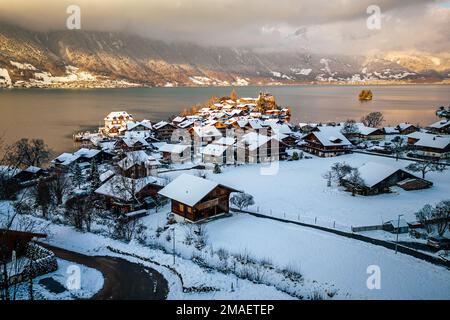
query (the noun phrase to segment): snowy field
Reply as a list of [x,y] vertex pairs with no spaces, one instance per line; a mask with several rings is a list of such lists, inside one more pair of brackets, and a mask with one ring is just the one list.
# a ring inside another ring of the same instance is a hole
[[442,200],[450,198],[450,170],[440,173],[427,173],[426,178],[434,183],[433,187],[429,189],[413,191],[405,191],[396,187],[392,188],[394,193],[371,196],[354,196],[335,186],[329,187],[322,175],[329,170],[333,163],[343,161],[357,168],[367,162],[375,162],[404,168],[411,162],[376,156],[357,154],[352,154],[332,158],[317,158],[288,162],[284,161],[279,163],[278,173],[274,175],[261,175],[260,169],[265,166],[257,164],[234,167],[225,167],[222,174],[208,174],[207,178],[244,191],[254,196],[255,205],[248,209],[262,213],[298,221],[309,223],[314,223],[316,216],[318,224],[331,227],[336,220],[336,227],[343,226],[348,227],[378,224],[397,218],[398,214],[404,214],[404,218],[408,221],[415,221],[415,212],[427,203],[434,204]]
[[[217,220],[208,224],[207,229],[209,241],[216,248],[225,248],[232,252],[239,252],[248,251],[252,256],[269,258],[281,265],[295,264],[299,266],[305,278],[310,279],[323,283],[334,284],[341,294],[350,292],[349,299],[450,299],[450,271],[446,269],[400,253],[396,255],[394,251],[381,247],[292,224],[279,222],[267,219],[253,217],[246,214],[239,214],[230,218]],[[378,265],[381,271],[381,289],[368,290],[366,283],[368,277],[367,266]]]

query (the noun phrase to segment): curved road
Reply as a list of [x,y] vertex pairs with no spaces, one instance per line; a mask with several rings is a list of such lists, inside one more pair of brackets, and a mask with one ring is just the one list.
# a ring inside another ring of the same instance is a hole
[[162,300],[167,298],[168,290],[168,285],[166,280],[160,273],[155,270],[120,258],[107,256],[89,256],[56,247],[40,242],[39,244],[55,253],[58,258],[74,262],[98,270],[103,274],[104,280],[103,288],[91,298],[97,300]]

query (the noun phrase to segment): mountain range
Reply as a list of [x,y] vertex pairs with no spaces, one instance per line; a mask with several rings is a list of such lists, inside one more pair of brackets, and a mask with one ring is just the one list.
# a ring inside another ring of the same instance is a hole
[[394,52],[354,55],[329,55],[305,52],[263,51],[249,49],[220,47],[205,47],[190,43],[170,43],[141,37],[124,33],[98,32],[78,30],[40,32],[0,23],[0,86],[13,87],[91,87],[174,86],[267,85],[313,83],[446,83],[450,81],[450,53],[435,54],[422,52]]

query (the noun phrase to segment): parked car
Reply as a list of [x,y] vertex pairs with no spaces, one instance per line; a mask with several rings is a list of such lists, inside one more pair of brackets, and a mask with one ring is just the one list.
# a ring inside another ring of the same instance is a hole
[[435,236],[433,237],[429,237],[427,243],[427,245],[433,247],[437,249],[446,249],[450,248],[450,239],[443,237],[439,236]]

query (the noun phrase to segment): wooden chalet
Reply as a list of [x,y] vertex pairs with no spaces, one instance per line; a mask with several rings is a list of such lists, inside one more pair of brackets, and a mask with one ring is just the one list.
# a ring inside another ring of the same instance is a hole
[[237,144],[237,154],[236,158],[237,162],[246,163],[250,163],[271,162],[284,159],[286,156],[286,151],[287,145],[280,140],[278,136],[268,136],[256,133],[257,132],[250,132],[242,136],[242,139]]
[[405,135],[407,135],[420,130],[419,129],[419,128],[409,123],[400,123],[396,128],[400,134]]
[[48,175],[47,171],[41,168],[33,166],[29,166],[29,167],[25,169],[18,172],[13,178],[19,183],[25,183]]
[[165,121],[161,121],[153,125],[153,129],[158,139],[166,141],[168,141],[172,138],[173,131],[178,128],[173,124]]
[[170,144],[168,143],[161,146],[158,150],[162,156],[162,161],[166,163],[183,163],[191,161],[191,146],[183,144]]
[[302,147],[306,152],[322,157],[331,157],[345,154],[351,152],[352,143],[341,133],[339,127],[317,127],[303,137],[303,142]]
[[95,191],[96,194],[104,198],[106,207],[121,213],[127,213],[139,209],[148,208],[148,203],[155,202],[158,191],[164,187],[165,182],[163,179],[151,176],[138,179],[133,179],[119,175],[115,175],[110,178]]
[[141,150],[139,151],[134,151],[126,153],[124,156],[117,164],[120,169],[120,172],[123,176],[135,179],[141,178],[149,176],[152,172],[156,172],[156,169],[162,164],[153,157],[148,155],[145,151]]
[[189,130],[192,137],[192,138],[196,144],[201,145],[206,145],[222,137],[222,134],[215,126],[211,125],[207,125],[209,126],[195,126],[190,129]]
[[197,222],[203,220],[222,214],[229,213],[229,197],[232,192],[239,192],[238,190],[222,185],[218,183],[188,174],[182,174],[157,193],[171,200],[171,204],[172,212],[180,219],[192,222]]
[[228,145],[223,145],[212,143],[203,148],[200,152],[202,156],[202,163],[208,163],[217,164],[234,163],[234,154],[233,147]]
[[427,158],[442,159],[446,159],[450,158],[450,136],[444,135],[437,135],[420,132],[415,132],[407,136],[408,140],[407,140],[409,147],[417,156]]
[[450,120],[447,119],[447,120],[444,119],[434,123],[427,127],[425,128],[430,132],[436,134],[450,134]]
[[420,178],[400,168],[385,165],[378,163],[369,162],[358,168],[359,173],[362,180],[360,183],[351,182],[345,177],[343,184],[347,189],[353,193],[366,196],[390,192],[390,188],[394,186],[400,187],[407,191],[424,189],[432,186],[432,182]]
[[119,138],[115,144],[115,148],[126,152],[131,151],[145,150],[146,149],[150,147],[150,144],[142,137],[126,136],[128,137]]
[[0,260],[4,260],[8,261],[12,256],[12,252],[15,251],[17,257],[25,255],[28,244],[35,238],[46,238],[47,234],[29,232],[3,229],[0,229]]

